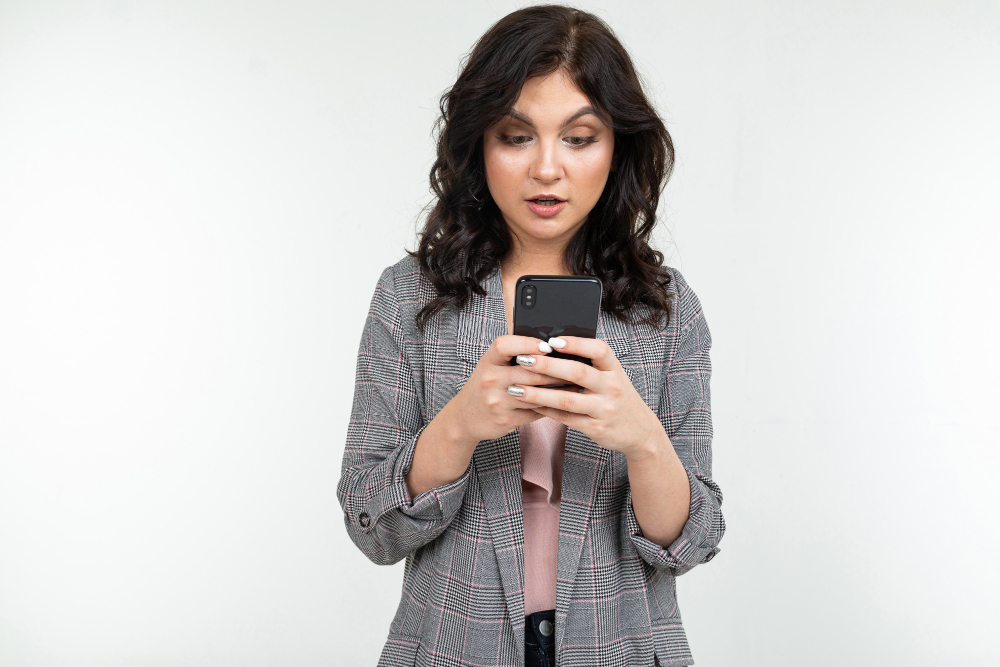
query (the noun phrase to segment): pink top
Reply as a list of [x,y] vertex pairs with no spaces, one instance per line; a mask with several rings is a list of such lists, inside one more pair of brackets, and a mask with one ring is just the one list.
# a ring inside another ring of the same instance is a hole
[[525,587],[525,614],[556,608],[556,583],[560,500],[566,435],[566,426],[548,417],[544,417],[519,428],[522,466],[522,488],[524,533]]

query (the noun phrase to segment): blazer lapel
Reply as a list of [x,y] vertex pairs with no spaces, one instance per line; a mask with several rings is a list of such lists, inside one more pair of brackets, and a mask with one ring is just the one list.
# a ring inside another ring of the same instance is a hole
[[635,343],[630,325],[603,311],[600,312],[597,334],[597,338],[605,341],[615,354],[619,361],[626,369],[635,356]]
[[498,267],[485,280],[486,295],[471,294],[465,306],[457,314],[456,349],[458,357],[470,365],[469,374],[496,337],[507,333],[507,322],[503,293],[502,278]]
[[518,655],[523,664],[524,629],[524,540],[519,431],[515,430],[498,439],[480,442],[474,453],[473,460],[474,472],[478,479],[485,513],[498,565],[503,593],[515,638]]
[[[556,656],[564,642],[567,617],[581,558],[583,546],[597,488],[613,454],[611,450],[599,446],[583,433],[570,428],[567,433],[560,504],[556,608]],[[629,368],[636,350],[627,325],[601,310],[596,338],[606,341],[634,384],[636,380]]]
[[602,473],[611,455],[611,451],[600,447],[578,430],[567,428],[559,518],[556,595],[556,656],[564,642],[567,617],[593,502],[594,495]]
[[[519,432],[515,430],[497,439],[479,442],[473,456],[474,473],[478,480],[486,517],[497,560],[504,596],[514,632],[518,654],[523,663],[524,629],[524,542],[520,447]],[[466,364],[466,380],[496,337],[507,334],[507,323],[503,292],[502,277],[498,268],[485,280],[486,296],[472,295],[464,308],[458,312],[456,331],[456,353]],[[455,384],[459,388],[464,385],[465,379]]]

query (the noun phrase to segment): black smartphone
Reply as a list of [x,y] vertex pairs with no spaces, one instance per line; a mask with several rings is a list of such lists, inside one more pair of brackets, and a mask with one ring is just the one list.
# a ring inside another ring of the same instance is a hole
[[[602,298],[602,285],[598,279],[590,276],[547,276],[532,275],[520,277],[516,283],[513,322],[513,335],[535,337],[547,342],[549,338],[563,335],[581,337],[596,338],[596,334]],[[554,350],[547,356],[575,360],[592,366],[590,358],[567,354]],[[565,387],[573,384],[539,385],[546,387]],[[510,364],[517,364],[513,358]]]

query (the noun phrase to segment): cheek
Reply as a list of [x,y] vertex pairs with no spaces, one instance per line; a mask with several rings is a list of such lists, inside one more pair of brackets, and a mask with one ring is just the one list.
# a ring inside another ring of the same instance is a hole
[[505,194],[512,186],[517,184],[521,170],[521,166],[516,155],[500,151],[485,151],[484,160],[487,181],[494,199],[499,200],[503,199]]
[[599,197],[610,172],[613,152],[612,147],[597,150],[582,158],[578,165],[578,172],[583,180],[587,185],[587,189],[592,192],[595,200]]

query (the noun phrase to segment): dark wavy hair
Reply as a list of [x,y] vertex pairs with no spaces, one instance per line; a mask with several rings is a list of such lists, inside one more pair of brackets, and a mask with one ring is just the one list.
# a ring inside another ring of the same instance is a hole
[[610,173],[604,190],[585,223],[567,245],[565,263],[575,274],[596,276],[603,284],[603,310],[626,322],[636,305],[641,319],[654,326],[671,314],[667,291],[670,277],[662,265],[663,255],[649,246],[659,198],[673,167],[674,151],[670,135],[646,97],[630,57],[608,25],[590,13],[561,5],[542,5],[514,11],[493,25],[471,50],[454,85],[442,95],[437,125],[437,157],[430,171],[430,186],[436,197],[421,234],[415,256],[438,294],[417,313],[417,324],[422,328],[428,319],[447,306],[462,308],[472,293],[484,295],[483,282],[511,248],[511,234],[487,188],[482,136],[512,110],[527,79],[564,70],[589,100],[599,118],[614,132],[614,170]]

